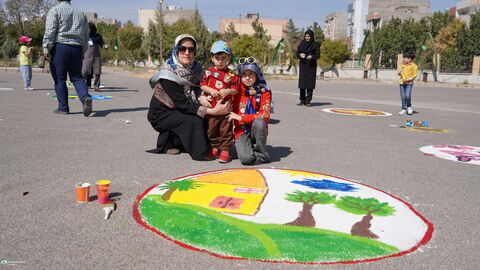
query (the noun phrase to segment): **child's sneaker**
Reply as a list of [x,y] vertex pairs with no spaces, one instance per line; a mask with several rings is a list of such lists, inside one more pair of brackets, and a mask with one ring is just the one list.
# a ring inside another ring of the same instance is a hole
[[218,159],[220,163],[227,163],[231,161],[231,157],[230,156],[229,151],[221,151],[220,155]]
[[407,107],[407,113],[408,115],[412,115],[413,114],[413,110],[412,107]]
[[406,110],[402,109],[399,113],[398,111],[398,115],[405,115],[406,114]]
[[211,149],[204,155],[204,159],[207,160],[213,160],[218,158],[218,150],[217,148],[213,148]]

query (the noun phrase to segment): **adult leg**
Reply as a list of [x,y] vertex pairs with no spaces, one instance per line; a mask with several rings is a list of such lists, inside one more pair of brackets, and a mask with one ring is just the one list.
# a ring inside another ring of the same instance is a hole
[[300,103],[297,105],[301,105],[305,104],[306,99],[305,94],[305,89],[300,89]]
[[100,76],[102,75],[98,74],[94,74],[94,87],[95,91],[100,92]]
[[85,80],[87,87],[91,87],[92,83],[92,75],[91,75],[87,73],[85,73],[84,75],[83,73],[83,78],[84,76]]
[[255,162],[256,158],[255,154],[253,150],[252,140],[249,133],[246,133],[241,135],[235,139],[235,146],[239,160],[243,165],[247,165],[251,164]]
[[310,105],[313,95],[313,89],[307,89],[307,95],[306,93],[305,103],[306,105]]
[[264,120],[260,118],[258,118],[253,121],[251,132],[251,136],[254,142],[254,145],[253,150],[257,159],[258,160],[264,163],[264,162],[268,162],[270,160],[270,156],[266,150],[267,136],[267,126]]
[[180,140],[186,152],[188,152],[194,160],[204,160],[204,155],[209,149],[204,128],[204,124],[202,119],[195,115],[189,115],[176,111],[172,111],[156,119],[151,121],[152,126],[161,134],[167,131],[174,132]]
[[20,65],[20,70],[22,75],[24,87],[24,88],[26,91],[29,86],[28,85],[27,75],[28,77],[27,70],[27,66],[25,65]]
[[82,68],[83,56],[83,50],[82,46],[77,46],[67,45],[68,47],[70,58],[68,71],[70,79],[74,86],[78,96],[83,105],[85,102],[86,98],[90,98],[90,95],[88,93],[88,88],[83,77],[81,72]]
[[58,43],[54,45],[51,51],[52,59],[50,63],[50,67],[53,78],[55,82],[55,90],[57,97],[58,103],[58,110],[64,112],[69,112],[68,99],[68,89],[66,84],[67,76],[68,60],[68,56],[65,49],[66,45]]

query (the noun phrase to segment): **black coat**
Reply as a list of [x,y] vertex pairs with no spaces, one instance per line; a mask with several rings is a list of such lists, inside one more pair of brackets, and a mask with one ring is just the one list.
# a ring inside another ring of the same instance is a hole
[[[317,61],[320,57],[320,47],[319,43],[314,41],[313,33],[310,29],[306,33],[308,33],[312,39],[308,44],[304,40],[298,45],[296,53],[296,57],[300,59],[299,68],[299,82],[298,87],[301,89],[314,89],[316,84],[316,75]],[[303,52],[306,56],[304,59],[299,56]],[[309,60],[306,58],[309,54],[313,57]]]

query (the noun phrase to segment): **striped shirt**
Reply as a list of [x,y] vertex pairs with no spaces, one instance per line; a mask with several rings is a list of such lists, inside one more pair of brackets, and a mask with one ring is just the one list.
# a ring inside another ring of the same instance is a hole
[[59,43],[71,45],[81,45],[86,50],[88,43],[88,22],[86,17],[83,12],[73,6],[67,1],[63,1],[48,11],[46,22],[46,26],[43,41],[43,50],[45,54],[49,52],[55,43]]

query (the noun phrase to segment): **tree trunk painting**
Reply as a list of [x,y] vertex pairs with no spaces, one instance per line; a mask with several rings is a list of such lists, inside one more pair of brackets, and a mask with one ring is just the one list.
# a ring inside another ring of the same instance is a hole
[[369,230],[371,225],[370,221],[373,219],[373,216],[369,213],[363,217],[362,220],[356,223],[352,226],[351,233],[352,235],[365,237],[373,239],[375,239],[380,238]]
[[177,190],[177,188],[172,188],[170,189],[162,195],[162,200],[167,201],[169,201],[170,198],[173,193],[173,192]]
[[310,204],[304,203],[302,209],[297,218],[293,221],[285,224],[286,225],[296,226],[309,227],[315,227],[315,220],[311,212],[314,205],[315,204]]

